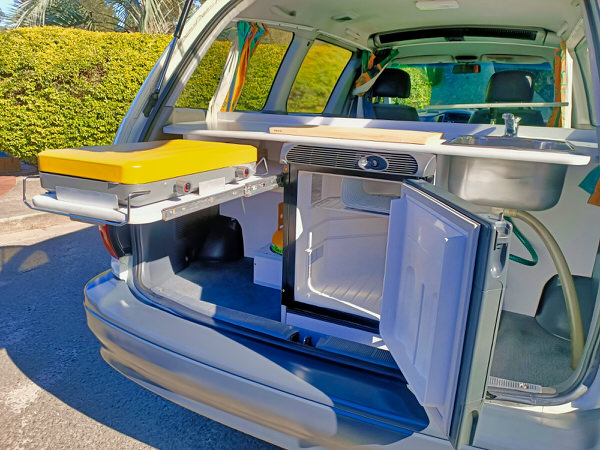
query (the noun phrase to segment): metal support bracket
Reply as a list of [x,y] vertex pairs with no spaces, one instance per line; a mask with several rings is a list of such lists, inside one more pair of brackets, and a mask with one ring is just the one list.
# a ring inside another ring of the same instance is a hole
[[142,191],[137,191],[129,193],[127,197],[127,212],[123,221],[118,222],[99,219],[71,213],[38,207],[29,203],[27,196],[27,182],[31,179],[39,179],[40,175],[30,175],[23,178],[23,201],[25,205],[34,210],[55,214],[66,216],[70,217],[73,220],[87,222],[100,225],[123,226],[129,223],[131,216],[131,199],[140,195],[148,194],[150,191],[146,190]]
[[162,210],[162,217],[165,222],[176,218],[185,215],[211,207],[237,198],[244,197],[248,198],[274,189],[282,185],[282,176],[271,176],[265,178],[247,183],[242,186],[224,192],[218,193],[182,204],[171,208],[166,208]]

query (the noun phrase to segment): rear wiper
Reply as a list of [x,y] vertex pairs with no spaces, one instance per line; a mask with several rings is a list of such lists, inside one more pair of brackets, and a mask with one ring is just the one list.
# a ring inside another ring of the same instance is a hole
[[166,76],[166,73],[176,45],[182,34],[183,28],[187,19],[190,10],[193,4],[194,0],[185,0],[182,11],[174,31],[173,37],[169,45],[168,52],[160,75],[153,92],[150,97],[143,111],[144,115],[148,117],[156,104]]

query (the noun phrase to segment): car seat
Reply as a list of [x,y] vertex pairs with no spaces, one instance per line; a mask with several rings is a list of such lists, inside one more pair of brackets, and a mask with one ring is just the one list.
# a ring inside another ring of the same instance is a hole
[[[489,81],[486,93],[485,102],[490,103],[527,102],[532,102],[534,92],[533,81],[533,76],[530,72],[517,70],[511,70],[494,73]],[[494,121],[498,124],[503,124],[505,120],[501,117],[505,113],[511,113],[521,118],[520,125],[543,126],[545,125],[542,115],[540,111],[525,107],[510,107],[508,108],[493,108],[478,110],[470,118],[469,123],[484,123],[488,124]]]
[[[388,68],[383,71],[376,81],[371,91],[373,99],[380,98],[406,98],[410,97],[411,86],[409,74],[401,69]],[[411,121],[419,121],[419,117],[416,109],[412,106],[397,104],[386,104],[373,102],[373,114],[376,119]]]

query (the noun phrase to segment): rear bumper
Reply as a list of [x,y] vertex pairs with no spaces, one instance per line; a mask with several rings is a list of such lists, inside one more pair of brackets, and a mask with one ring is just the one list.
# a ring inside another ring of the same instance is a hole
[[[390,415],[376,421],[373,414],[357,411],[352,405],[324,392],[319,386],[323,381],[325,367],[319,373],[306,371],[306,363],[285,367],[277,360],[279,349],[273,349],[274,358],[270,353],[269,346],[263,343],[251,349],[244,341],[214,327],[193,322],[145,303],[135,297],[125,282],[116,279],[108,272],[89,282],[85,291],[85,306],[89,327],[102,344],[101,355],[116,370],[150,390],[187,408],[232,427],[287,448],[306,447],[306,441],[329,448],[344,447],[360,444],[401,446],[394,448],[414,448],[415,440],[425,440],[434,447],[446,448],[447,442],[419,434],[427,425],[414,405],[403,397],[382,399],[397,406],[397,401],[404,401],[407,414],[401,416]],[[345,383],[345,369],[340,368],[339,383]],[[375,398],[383,394],[375,389],[371,393]],[[350,384],[346,387],[354,392],[358,389]],[[288,351],[288,359],[295,354]]]

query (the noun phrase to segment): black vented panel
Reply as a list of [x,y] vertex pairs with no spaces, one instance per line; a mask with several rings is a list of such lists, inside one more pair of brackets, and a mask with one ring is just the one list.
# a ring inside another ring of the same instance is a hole
[[444,38],[448,40],[460,40],[467,36],[476,37],[499,38],[517,39],[535,41],[537,36],[537,31],[533,30],[519,29],[512,29],[477,27],[461,27],[459,28],[442,28],[422,29],[392,32],[379,35],[379,42],[383,44],[412,40],[438,38]]
[[388,166],[385,170],[381,170],[380,173],[409,176],[414,175],[418,172],[418,164],[415,158],[411,154],[406,154],[379,152],[369,152],[364,150],[346,149],[298,145],[291,148],[286,155],[286,160],[291,163],[360,171],[364,173],[365,171],[358,166],[358,161],[363,157],[373,155],[379,155],[387,160]]

